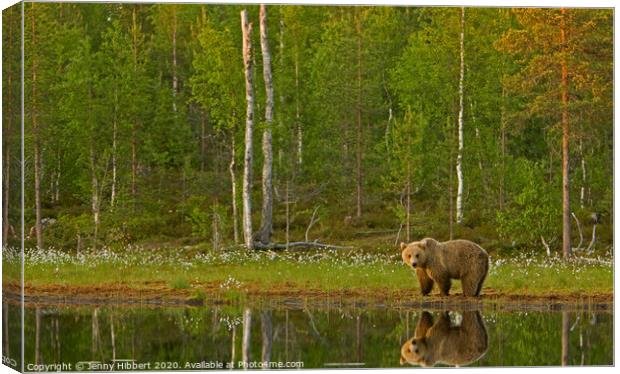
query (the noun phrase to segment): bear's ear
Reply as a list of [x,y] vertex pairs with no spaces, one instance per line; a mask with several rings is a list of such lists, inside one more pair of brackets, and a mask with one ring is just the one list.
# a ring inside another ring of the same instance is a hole
[[424,249],[431,249],[435,247],[438,243],[437,241],[431,238],[424,238],[420,243],[421,247]]
[[407,244],[403,242],[402,243],[401,241],[400,246],[401,251],[405,249],[407,246]]

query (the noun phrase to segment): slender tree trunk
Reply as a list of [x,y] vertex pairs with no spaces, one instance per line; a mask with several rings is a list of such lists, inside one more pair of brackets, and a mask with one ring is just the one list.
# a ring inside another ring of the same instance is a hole
[[288,250],[290,239],[289,232],[290,234],[290,196],[289,181],[287,178],[286,185],[286,198],[285,202],[286,212],[285,211],[286,219],[285,235],[286,249]]
[[116,200],[117,180],[117,118],[117,95],[116,91],[114,95],[115,97],[114,111],[113,126],[112,151],[111,159],[112,157],[112,180],[110,202],[110,208],[114,210]]
[[410,242],[411,222],[411,163],[408,156],[407,163],[407,174],[406,197],[406,240],[408,244]]
[[[96,174],[97,158],[95,147],[94,129],[91,129],[90,150],[90,161],[91,183],[91,211],[93,215],[94,231],[92,248],[96,249],[97,245],[100,220],[99,213],[100,215],[99,181]],[[88,92],[88,126],[93,127],[92,120],[92,106],[93,98],[92,83],[89,83]]]
[[176,100],[178,92],[178,86],[177,63],[177,19],[176,6],[172,5],[173,18],[172,21],[172,70],[173,78],[172,76],[173,100],[173,110],[176,114],[177,108]]
[[[34,177],[35,199],[35,220],[36,240],[38,248],[43,248],[43,240],[41,220],[41,193],[40,189],[41,179],[41,161],[40,138],[40,129],[37,120],[37,70],[36,52],[33,52],[32,61],[32,96],[31,101],[32,105],[31,112],[31,116],[33,132],[34,154]],[[32,33],[31,47],[32,51],[36,51],[35,7],[35,3],[32,3],[31,21]]]
[[[3,208],[2,217],[3,226],[2,243],[7,244],[10,225],[8,215],[9,209],[10,187],[10,171],[11,165],[10,161],[11,153],[11,139],[13,112],[12,103],[12,63],[9,57],[6,61],[7,65],[7,94],[5,112],[7,116],[6,120],[7,126],[4,133],[4,137],[5,141],[3,146],[5,151],[3,168],[4,174]],[[5,50],[5,53],[10,56],[13,52],[12,43],[13,7],[8,7],[8,44],[6,48],[11,50]]]
[[91,322],[91,353],[93,361],[98,358],[96,356],[98,351],[99,333],[99,323],[98,314],[99,308],[95,308],[92,315]]
[[200,146],[201,164],[200,168],[201,172],[205,172],[206,150],[206,117],[205,113],[201,109],[200,116],[201,129],[200,134],[201,132],[200,139]]
[[137,166],[137,135],[136,133],[137,127],[135,123],[132,125],[131,138],[131,190],[132,198],[135,202],[137,190],[136,186]]
[[91,179],[91,209],[93,216],[94,228],[93,249],[95,249],[97,245],[99,224],[100,224],[100,219],[99,186],[99,182],[96,173],[96,156],[94,148],[94,144],[91,144],[90,149],[90,157]]
[[116,361],[116,337],[115,333],[113,317],[111,313],[110,316],[110,332],[112,351],[112,361]]
[[265,117],[266,126],[263,133],[262,148],[264,157],[263,162],[262,184],[263,200],[261,219],[262,224],[259,234],[259,239],[262,243],[266,244],[271,242],[271,237],[273,224],[272,219],[273,204],[272,187],[272,169],[273,161],[272,138],[272,130],[274,99],[272,79],[271,58],[268,41],[267,14],[266,6],[263,3],[260,7],[260,33],[261,47],[263,59],[263,72],[266,94]]
[[[137,166],[137,135],[138,119],[134,118],[132,125],[131,134],[131,192],[132,198],[135,202],[136,196],[136,188]],[[137,52],[138,48],[137,43],[137,32],[136,9],[137,5],[132,8],[132,44],[133,56],[134,74],[137,79],[138,64],[137,63]]]
[[58,153],[57,160],[57,164],[55,176],[53,202],[54,200],[57,204],[59,202],[60,190],[61,168],[61,155],[59,151]]
[[[282,75],[285,69],[284,50],[285,46],[284,39],[284,32],[285,26],[284,21],[282,17],[282,4],[279,7],[280,10],[279,15],[280,15],[279,22],[279,44],[280,66],[280,71]],[[280,106],[283,107],[285,98],[284,94],[284,90],[280,90],[279,94],[279,98]],[[282,118],[282,116],[279,117]]]
[[237,193],[236,170],[236,153],[235,134],[234,127],[231,131],[231,158],[229,166],[229,170],[231,179],[232,207],[233,225],[233,231],[234,243],[238,244],[239,240],[238,223]]
[[57,315],[54,317],[53,324],[53,330],[54,328],[53,334],[55,343],[56,353],[56,362],[60,362],[61,360],[61,352],[60,331],[59,322],[59,318]]
[[232,328],[231,347],[231,361],[232,365],[231,370],[234,366],[236,354],[236,325],[233,325]]
[[[262,337],[261,362],[270,362],[273,342],[273,328],[272,315],[271,311],[261,311],[261,333]],[[263,367],[263,369],[269,369],[268,365],[267,367]]]
[[358,314],[356,320],[356,344],[357,362],[362,362],[363,351],[362,349],[363,347],[362,342],[363,344],[362,324],[362,320],[361,315]]
[[41,311],[39,307],[36,307],[35,312],[35,365],[37,365],[41,363],[41,355],[40,345],[41,323]]
[[357,178],[356,183],[356,193],[357,197],[356,202],[356,216],[359,218],[362,214],[362,197],[363,173],[362,168],[363,146],[362,108],[362,41],[361,16],[358,11],[356,22],[357,40],[357,106],[356,110],[357,138],[356,161],[356,174]]
[[463,100],[464,92],[463,94],[464,71],[464,41],[465,19],[465,8],[461,6],[461,20],[460,43],[460,65],[459,88],[459,104],[458,127],[458,151],[456,164],[457,184],[456,209],[456,221],[458,224],[462,223],[463,217],[462,199],[463,197],[463,178],[462,167],[463,145],[463,117],[464,107]]
[[581,162],[582,179],[582,183],[580,193],[580,207],[583,209],[585,206],[585,195],[587,179],[587,171],[586,167],[585,154],[583,150],[583,141],[581,138],[579,142],[579,147]]
[[296,111],[295,120],[296,118],[297,136],[297,160],[298,166],[300,169],[302,164],[303,158],[303,130],[301,122],[300,111],[300,104],[299,73],[299,54],[298,47],[296,47],[295,52],[295,88],[296,102],[295,107]]
[[288,356],[289,348],[288,350],[289,344],[289,316],[288,309],[285,309],[285,360],[288,361],[288,360],[289,354]]
[[253,150],[252,144],[253,132],[253,121],[254,101],[252,81],[252,46],[251,42],[252,28],[252,23],[248,22],[247,10],[241,10],[241,22],[243,38],[243,57],[245,73],[246,99],[247,104],[246,115],[245,142],[244,168],[243,183],[243,223],[244,243],[248,249],[253,249],[254,245],[252,235],[251,207],[252,168]]
[[561,357],[561,366],[567,366],[569,362],[569,336],[570,324],[568,312],[564,311],[562,313],[562,331],[561,346],[562,350]]
[[6,303],[6,304],[2,305],[3,321],[3,341],[2,352],[6,357],[10,357],[10,350],[9,327],[9,312],[10,304]]
[[244,364],[248,364],[251,358],[251,344],[250,346],[251,338],[251,328],[252,316],[251,309],[245,307],[243,315],[243,325],[242,348],[242,360]]
[[505,199],[505,176],[506,168],[505,170],[506,147],[506,135],[505,102],[505,90],[506,89],[502,88],[502,104],[501,108],[500,129],[501,167],[500,174],[499,197],[499,209],[502,210],[504,209]]
[[[506,90],[502,84],[500,122],[500,150],[501,158],[500,165],[501,165],[499,185],[499,207],[500,211],[504,211],[505,201],[505,185],[506,167],[505,163],[506,159]],[[500,9],[501,28],[506,28],[509,21],[509,9]],[[503,80],[506,75],[506,55],[502,53],[501,68],[501,79]]]
[[450,124],[450,118],[448,115],[447,120],[447,131],[449,139],[449,155],[448,159],[449,165],[449,179],[448,183],[449,195],[449,239],[452,240],[453,238],[454,207],[453,176],[453,139],[454,135],[452,132],[452,127]]
[[562,128],[563,132],[562,139],[562,153],[563,157],[562,162],[563,210],[563,256],[567,258],[572,256],[571,240],[570,205],[569,159],[569,138],[570,136],[568,110],[569,101],[568,92],[568,69],[565,54],[567,53],[566,46],[566,30],[565,19],[567,16],[565,8],[561,8],[561,13],[562,17],[560,26],[561,42],[563,52],[561,60],[561,82]]

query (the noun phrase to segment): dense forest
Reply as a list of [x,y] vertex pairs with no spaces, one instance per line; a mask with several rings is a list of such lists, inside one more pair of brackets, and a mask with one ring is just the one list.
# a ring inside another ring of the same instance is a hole
[[368,246],[432,236],[440,240],[460,237],[477,241],[488,249],[536,248],[562,251],[563,227],[570,227],[573,248],[586,248],[596,233],[596,246],[610,246],[612,238],[613,172],[613,10],[607,9],[477,8],[267,6],[265,14],[256,6],[225,5],[26,3],[25,8],[24,163],[20,162],[21,6],[3,10],[3,243],[19,243],[21,166],[25,176],[25,229],[27,245],[75,250],[86,247],[209,243],[215,249],[248,242],[247,230],[261,242],[285,243],[320,238],[320,242]]

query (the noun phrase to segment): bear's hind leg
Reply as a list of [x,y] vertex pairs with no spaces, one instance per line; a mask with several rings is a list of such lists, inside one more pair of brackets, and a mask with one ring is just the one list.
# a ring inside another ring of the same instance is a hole
[[475,292],[475,296],[479,296],[482,289],[482,287],[487,275],[489,266],[488,261],[489,260],[485,258],[481,264],[481,275],[480,275],[478,280],[477,281]]
[[433,280],[429,277],[425,269],[420,268],[416,268],[416,274],[420,284],[420,287],[422,295],[425,296],[429,294],[432,289],[434,284]]
[[440,295],[443,296],[447,296],[449,295],[449,291],[451,287],[451,282],[450,278],[446,277],[447,278],[436,279],[437,282],[440,290]]
[[478,283],[478,279],[470,275],[466,277],[462,278],[461,282],[463,294],[465,296],[476,296],[476,294]]
[[482,289],[483,284],[487,274],[485,273],[480,279],[477,285],[475,295],[473,296],[479,296]]

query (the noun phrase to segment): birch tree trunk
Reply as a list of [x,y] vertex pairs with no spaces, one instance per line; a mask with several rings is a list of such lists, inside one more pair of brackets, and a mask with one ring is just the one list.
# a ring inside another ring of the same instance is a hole
[[232,328],[231,347],[231,361],[230,361],[232,365],[231,368],[234,367],[236,354],[236,325],[233,324]]
[[298,48],[296,45],[295,56],[295,78],[296,112],[297,140],[297,160],[298,166],[300,169],[302,164],[303,158],[303,130],[301,122],[300,113],[299,85],[299,55]]
[[115,333],[113,317],[111,313],[110,315],[110,334],[112,350],[112,361],[114,362],[116,359],[116,337]]
[[251,355],[251,348],[250,344],[251,340],[251,326],[252,318],[251,309],[245,308],[243,315],[243,324],[242,347],[242,359],[243,363],[247,365],[251,358],[250,353]]
[[580,191],[580,207],[583,209],[585,206],[585,194],[587,179],[587,172],[585,158],[585,154],[583,150],[583,141],[581,138],[579,142],[579,147],[581,162],[582,179],[582,183]]
[[91,210],[93,215],[94,229],[93,245],[93,249],[95,249],[97,245],[99,224],[100,224],[100,213],[99,190],[99,182],[96,173],[96,156],[93,143],[91,144],[90,151],[91,182]]
[[263,164],[262,183],[263,200],[261,220],[262,224],[259,234],[259,239],[262,243],[266,244],[270,243],[273,223],[272,222],[273,200],[272,191],[272,167],[273,163],[272,134],[273,111],[274,101],[270,50],[269,52],[267,21],[267,11],[266,7],[263,3],[260,7],[260,33],[261,47],[263,59],[263,72],[266,94],[265,117],[266,125],[263,134],[262,147],[264,158]]
[[565,18],[567,17],[565,8],[561,8],[561,17],[560,31],[562,51],[561,68],[561,95],[562,117],[562,129],[563,133],[562,138],[562,169],[563,203],[563,257],[567,258],[572,256],[571,240],[570,205],[569,159],[569,135],[570,137],[568,110],[569,99],[568,94],[568,70],[565,55],[567,53],[565,45],[566,43],[566,31]]
[[463,100],[464,62],[464,40],[465,18],[465,10],[463,6],[461,9],[461,20],[460,43],[460,65],[459,88],[459,104],[458,127],[458,151],[456,164],[457,184],[456,209],[456,221],[458,224],[462,223],[463,217],[462,201],[463,189],[462,157],[463,153],[463,117],[464,107]]
[[99,350],[99,323],[98,314],[99,308],[95,308],[92,315],[91,322],[91,353],[93,361],[98,358],[96,356]]
[[[8,239],[9,229],[10,226],[8,217],[10,190],[10,168],[11,166],[10,159],[12,123],[13,112],[12,107],[12,65],[11,61],[7,59],[7,81],[8,81],[6,105],[4,112],[8,113],[6,122],[7,126],[4,135],[5,142],[3,146],[5,151],[3,168],[4,174],[3,208],[2,217],[3,227],[2,242],[6,244]],[[7,48],[11,48],[10,52],[5,49],[5,53],[10,56],[13,51],[12,46],[12,34],[13,14],[12,7],[8,7],[8,43]]]
[[243,187],[242,195],[243,199],[243,223],[244,243],[249,250],[254,248],[252,235],[251,204],[252,170],[253,149],[252,145],[253,131],[253,110],[254,102],[252,82],[252,47],[251,43],[252,23],[248,22],[247,10],[241,10],[241,22],[243,41],[243,58],[245,73],[246,99],[247,104],[246,113],[245,144]]
[[178,91],[178,86],[177,63],[177,19],[176,6],[172,5],[172,41],[172,67],[173,79],[172,83],[173,93],[173,110],[175,114],[177,111],[176,99]]
[[[32,58],[32,96],[31,100],[32,104],[31,111],[31,118],[33,131],[34,155],[34,177],[35,199],[35,220],[36,240],[38,248],[43,248],[43,241],[41,219],[41,195],[40,191],[41,177],[41,162],[40,139],[40,131],[37,119],[37,77],[36,52],[34,52]],[[32,33],[31,47],[32,51],[36,51],[36,39],[35,16],[35,4],[32,3],[31,21]]]
[[231,131],[231,158],[229,166],[229,170],[231,179],[232,207],[233,229],[234,244],[238,244],[239,240],[238,223],[237,193],[236,170],[236,150],[235,133],[234,128]]
[[116,200],[117,178],[117,111],[118,107],[117,100],[117,94],[115,90],[114,99],[113,129],[112,148],[112,156],[111,154],[112,162],[112,180],[110,202],[110,207],[113,211],[115,204]]

